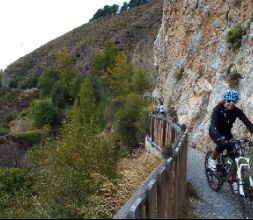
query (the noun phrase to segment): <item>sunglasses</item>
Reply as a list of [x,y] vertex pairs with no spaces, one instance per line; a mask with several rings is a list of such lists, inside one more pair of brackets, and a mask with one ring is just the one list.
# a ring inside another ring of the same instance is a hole
[[231,100],[227,100],[226,102],[230,103],[231,102],[235,104],[238,102]]

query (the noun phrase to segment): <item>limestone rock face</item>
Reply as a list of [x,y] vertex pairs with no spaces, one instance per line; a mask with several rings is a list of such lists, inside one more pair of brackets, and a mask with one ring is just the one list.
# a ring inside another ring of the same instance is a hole
[[[208,148],[213,146],[208,134],[208,128],[213,107],[221,100],[222,94],[228,88],[238,90],[241,96],[241,100],[238,105],[252,122],[253,120],[253,31],[253,0],[247,0],[241,1],[231,0],[164,0],[162,24],[157,38],[155,42],[154,53],[154,63],[158,72],[157,85],[153,94],[164,99],[166,108],[173,107],[177,114],[179,123],[185,123],[188,127],[190,132],[189,141],[192,146],[204,151]],[[236,50],[232,49],[225,39],[227,32],[239,22],[242,23],[244,32],[241,47]],[[241,121],[237,121],[233,128],[233,133],[235,137],[246,137],[248,133]],[[230,79],[233,72],[237,72],[240,76],[236,82],[232,84]]]

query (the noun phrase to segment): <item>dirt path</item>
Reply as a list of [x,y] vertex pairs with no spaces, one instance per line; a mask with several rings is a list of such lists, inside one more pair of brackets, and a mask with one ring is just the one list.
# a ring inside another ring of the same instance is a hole
[[195,187],[198,191],[201,197],[200,201],[194,201],[192,205],[193,205],[194,211],[200,218],[207,219],[243,219],[241,212],[239,204],[239,199],[237,195],[232,194],[227,183],[225,183],[222,189],[218,192],[213,191],[208,185],[205,174],[204,169],[204,160],[205,154],[193,148],[188,148],[188,168],[187,173],[188,171],[188,179]]

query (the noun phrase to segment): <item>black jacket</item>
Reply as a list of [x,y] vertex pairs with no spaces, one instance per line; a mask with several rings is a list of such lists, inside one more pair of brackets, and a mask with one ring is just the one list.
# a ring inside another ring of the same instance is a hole
[[212,139],[216,141],[216,140],[222,136],[228,137],[232,137],[231,131],[233,124],[238,117],[245,125],[250,132],[253,133],[253,125],[243,112],[242,110],[236,107],[232,110],[226,110],[226,109],[223,104],[218,104],[213,110],[211,117],[211,123],[209,129],[209,133]]

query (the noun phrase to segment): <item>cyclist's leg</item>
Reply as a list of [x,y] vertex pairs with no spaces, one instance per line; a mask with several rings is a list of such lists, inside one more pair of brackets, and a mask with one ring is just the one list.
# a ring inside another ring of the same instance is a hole
[[217,166],[217,159],[219,155],[219,153],[217,151],[216,147],[213,151],[209,159],[208,165],[210,169],[214,172],[216,172]]
[[[212,157],[213,160],[216,160],[220,154],[217,149],[217,145],[213,152],[211,157]],[[222,154],[222,151],[221,152]]]
[[[228,144],[228,146],[226,148],[229,156],[235,163],[235,155],[233,153],[233,146],[232,144]],[[232,167],[230,178],[231,176],[231,181],[234,182],[236,182],[236,175],[237,169],[235,165]]]
[[232,186],[233,190],[234,193],[238,193],[238,185],[236,177],[237,173],[237,168],[235,164],[235,155],[233,153],[233,146],[232,144],[228,144],[227,148],[226,146],[227,152],[229,156],[234,162],[234,164],[230,172],[229,178],[229,182]]
[[217,161],[218,156],[223,152],[224,148],[224,147],[221,143],[216,140],[217,139],[215,135],[213,135],[209,130],[209,134],[212,140],[216,145],[215,149],[213,151],[209,161],[209,168],[213,171],[217,170],[216,169]]
[[212,154],[209,161],[209,168],[214,172],[216,172],[217,168],[217,159],[220,154],[225,150],[225,146],[219,143],[216,143],[217,145]]
[[226,149],[226,146],[222,144],[218,143],[216,143],[216,147],[214,151],[213,152],[212,157],[215,161],[219,155]]
[[216,145],[216,147],[212,154],[212,159],[216,160],[219,155],[223,152],[225,148],[224,147],[221,143],[217,141],[215,136],[211,133],[209,133],[210,136],[212,140]]

